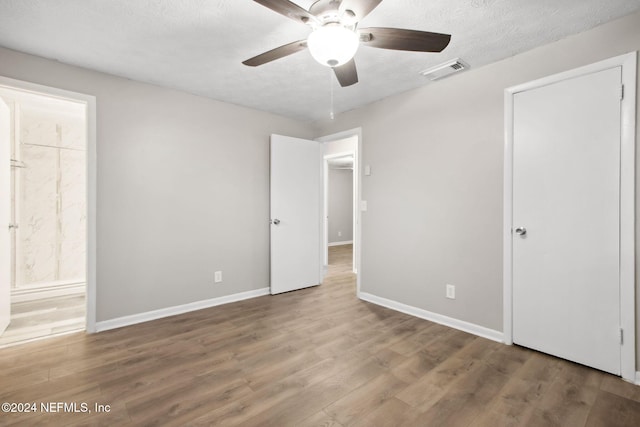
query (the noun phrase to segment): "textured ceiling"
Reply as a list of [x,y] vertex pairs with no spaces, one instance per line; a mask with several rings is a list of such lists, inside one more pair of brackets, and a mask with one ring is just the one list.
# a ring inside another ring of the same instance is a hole
[[[419,71],[457,57],[461,58],[475,68],[591,28],[640,9],[640,0],[384,0],[360,25],[394,27],[448,33],[453,35],[450,46],[440,54],[403,52],[361,47],[356,55],[360,83],[347,88],[339,87],[329,69],[318,64],[305,51],[256,68],[246,67],[240,62],[262,52],[295,40],[305,39],[310,29],[248,0],[0,0],[0,45],[13,49],[112,74],[176,89],[303,120],[315,120],[329,117],[332,81],[336,113],[349,110],[406,90],[429,84]],[[308,8],[313,1],[295,0],[301,7]]]

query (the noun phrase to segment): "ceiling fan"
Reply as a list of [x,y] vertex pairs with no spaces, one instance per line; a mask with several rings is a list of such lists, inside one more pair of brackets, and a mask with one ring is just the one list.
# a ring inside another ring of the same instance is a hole
[[346,87],[358,82],[357,69],[353,58],[361,42],[369,47],[397,50],[424,52],[441,52],[450,43],[451,35],[404,29],[372,27],[368,28],[358,28],[358,23],[380,4],[382,0],[318,0],[312,4],[308,11],[288,0],[253,0],[276,12],[296,21],[310,26],[313,30],[306,40],[300,40],[276,48],[247,60],[242,63],[249,66],[259,66],[309,48],[311,55],[321,64],[332,68],[341,86]]

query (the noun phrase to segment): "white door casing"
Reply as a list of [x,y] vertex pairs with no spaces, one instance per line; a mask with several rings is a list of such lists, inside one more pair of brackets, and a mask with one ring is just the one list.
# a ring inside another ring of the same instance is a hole
[[10,323],[10,313],[11,309],[10,304],[11,291],[10,278],[10,264],[11,260],[10,253],[10,236],[11,230],[9,227],[11,220],[11,166],[10,157],[11,153],[10,142],[10,110],[7,104],[0,98],[0,334],[2,334]]
[[356,273],[356,292],[358,296],[360,295],[361,283],[361,275],[358,274],[361,262],[362,218],[361,200],[362,188],[360,161],[363,141],[361,128],[355,128],[317,138],[316,140],[325,143],[342,140],[352,137],[356,139],[354,154],[354,168],[353,172],[354,182],[354,198],[353,251],[353,272]]
[[271,135],[271,180],[270,184],[271,194],[271,293],[276,294],[317,285],[322,281],[322,189],[322,148],[319,142],[278,135]]
[[[635,339],[634,306],[627,301],[634,301],[634,242],[633,169],[635,129],[635,99],[621,99],[622,85],[635,96],[635,54],[630,54],[506,90],[505,201],[505,342],[513,342],[632,379],[635,375]],[[526,235],[511,232],[520,227],[526,228]],[[621,345],[621,328],[626,332]]]

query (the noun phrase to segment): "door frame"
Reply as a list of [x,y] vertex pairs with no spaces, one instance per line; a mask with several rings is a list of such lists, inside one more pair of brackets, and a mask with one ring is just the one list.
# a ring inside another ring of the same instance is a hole
[[620,299],[621,327],[625,333],[621,349],[621,375],[623,379],[633,382],[638,380],[636,372],[635,315],[635,157],[636,123],[636,82],[637,52],[626,54],[568,71],[505,89],[504,95],[505,109],[504,183],[503,244],[503,302],[504,342],[509,345],[513,344],[512,315],[512,261],[513,195],[513,158],[514,118],[513,111],[515,94],[574,78],[618,67],[622,68],[622,82],[624,89],[624,98],[621,102],[620,227]]
[[97,266],[96,252],[97,242],[96,238],[97,174],[97,153],[96,112],[96,97],[89,95],[0,76],[0,88],[34,93],[86,104],[86,137],[87,145],[86,158],[87,208],[86,259],[86,332],[91,333],[96,333],[96,288],[97,278],[96,274]]
[[[351,137],[357,137],[357,141],[354,156],[354,166],[353,175],[355,184],[354,189],[354,198],[355,202],[354,211],[354,218],[355,218],[353,239],[354,243],[354,263],[353,268],[356,273],[356,295],[360,298],[361,288],[361,251],[362,223],[362,211],[361,207],[362,181],[360,154],[362,151],[362,128],[359,127],[316,138],[316,140],[325,143],[345,139]],[[323,228],[324,230],[326,221],[323,220]],[[324,214],[325,207],[323,205],[322,209]],[[327,232],[323,230],[323,234]]]
[[[354,166],[352,176],[352,230],[355,230],[357,209],[356,188],[355,161],[356,154],[355,150],[347,151],[323,156],[323,206],[323,238],[324,246],[323,253],[324,267],[328,269],[328,249],[329,245],[328,238],[328,204],[329,190],[328,186],[329,160],[350,156],[354,157]],[[354,273],[357,273],[355,261],[355,250],[353,250],[352,259],[352,269]]]

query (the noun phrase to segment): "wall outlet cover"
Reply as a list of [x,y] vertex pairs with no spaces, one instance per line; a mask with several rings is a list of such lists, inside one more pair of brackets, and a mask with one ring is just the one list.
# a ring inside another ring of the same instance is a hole
[[455,299],[455,286],[450,284],[447,284],[446,287],[446,298],[453,299]]
[[215,283],[219,283],[222,282],[222,271],[216,271],[214,277],[214,279]]

